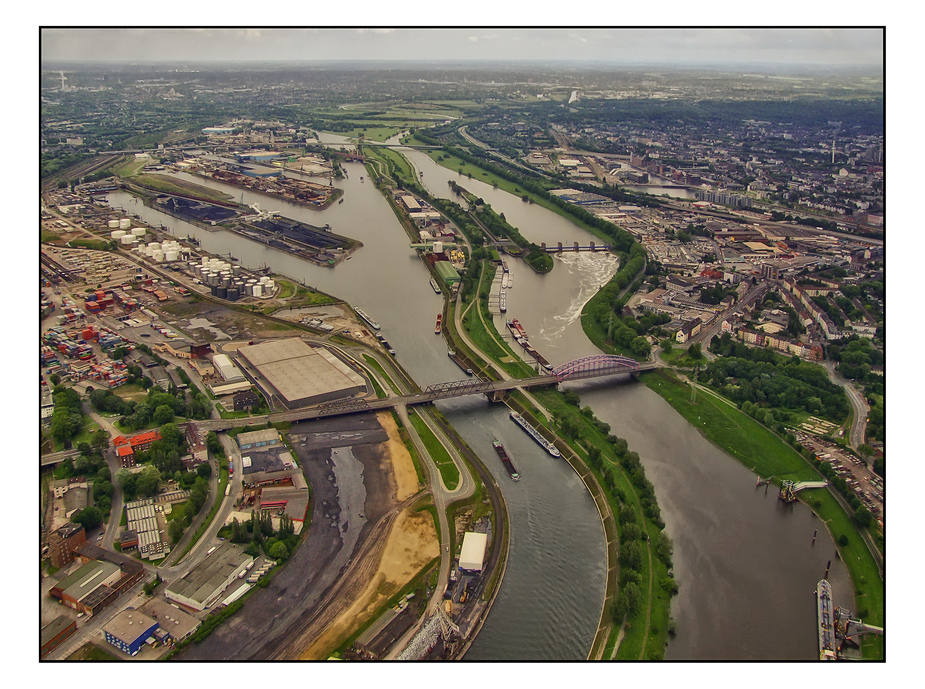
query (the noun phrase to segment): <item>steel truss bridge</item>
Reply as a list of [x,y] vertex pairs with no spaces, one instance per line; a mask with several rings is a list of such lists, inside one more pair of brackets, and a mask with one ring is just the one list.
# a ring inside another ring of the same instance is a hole
[[515,389],[557,384],[568,381],[623,374],[635,374],[656,368],[655,362],[641,363],[627,357],[606,355],[598,355],[581,358],[559,366],[546,374],[525,378],[494,381],[477,376],[461,380],[430,385],[421,393],[396,396],[382,399],[350,398],[331,401],[314,407],[275,413],[257,418],[210,420],[196,422],[197,427],[203,432],[225,430],[230,428],[264,424],[268,422],[292,422],[410,405],[425,404],[439,400],[483,393],[496,400],[496,394]]

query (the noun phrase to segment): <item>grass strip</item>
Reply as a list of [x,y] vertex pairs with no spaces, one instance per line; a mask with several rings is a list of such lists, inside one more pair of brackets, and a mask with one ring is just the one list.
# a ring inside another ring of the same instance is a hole
[[413,425],[428,453],[440,472],[443,482],[449,490],[453,490],[457,487],[460,477],[458,468],[449,453],[430,428],[415,410],[408,409],[408,415]]

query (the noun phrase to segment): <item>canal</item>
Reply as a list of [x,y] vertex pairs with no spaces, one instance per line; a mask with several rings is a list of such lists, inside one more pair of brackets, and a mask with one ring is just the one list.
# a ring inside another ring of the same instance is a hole
[[[679,633],[665,653],[671,659],[812,659],[816,654],[813,592],[828,559],[834,560],[835,546],[806,506],[781,507],[774,494],[754,489],[755,477],[736,461],[705,440],[655,394],[639,383],[586,383],[574,386],[583,400],[640,454],[657,494],[668,531],[675,543],[675,576],[681,588],[671,610]],[[566,463],[552,459],[508,419],[505,409],[475,397],[443,402],[439,406],[496,477],[508,504],[512,523],[510,556],[503,586],[481,632],[466,657],[473,660],[578,659],[586,657],[600,617],[605,581],[605,553],[602,528],[591,498]],[[144,206],[125,193],[110,194],[111,204],[137,214],[156,227],[162,224],[179,236],[193,235],[208,252],[233,255],[250,268],[265,266],[361,307],[380,323],[402,364],[421,386],[461,378],[461,371],[447,358],[445,341],[433,333],[433,321],[442,304],[429,285],[429,274],[409,246],[409,240],[386,202],[367,179],[363,165],[346,162],[347,177],[334,183],[345,191],[344,202],[319,212],[246,191],[244,201],[314,225],[330,224],[334,232],[363,241],[364,247],[335,269],[318,267],[225,231],[208,232]],[[508,316],[520,319],[538,350],[554,364],[598,352],[583,334],[578,317],[582,305],[618,268],[611,255],[582,253],[557,256],[552,273],[538,276],[521,261],[510,261],[514,283],[508,295]],[[451,199],[450,178],[484,199],[533,242],[586,242],[593,237],[557,214],[479,181],[440,167],[421,152],[407,151],[432,194]],[[512,483],[490,446],[495,437],[505,444],[523,478]],[[843,565],[836,561],[830,574],[837,602],[850,588]],[[241,190],[197,177],[185,177],[242,199]],[[809,547],[814,527],[821,530],[814,547]],[[339,143],[336,137],[326,136],[325,143]],[[507,332],[497,316],[498,332]]]

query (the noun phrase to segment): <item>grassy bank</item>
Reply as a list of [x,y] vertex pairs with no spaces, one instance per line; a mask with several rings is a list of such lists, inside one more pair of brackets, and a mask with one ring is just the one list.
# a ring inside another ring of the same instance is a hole
[[449,490],[455,490],[459,483],[460,477],[459,471],[448,451],[421,417],[413,410],[408,409],[408,415],[417,433],[431,458],[436,465],[441,475],[443,482]]
[[[822,478],[806,460],[769,430],[728,402],[706,392],[698,391],[692,402],[690,386],[669,372],[658,371],[641,375],[648,387],[661,396],[692,425],[699,429],[703,435],[760,476],[797,481]],[[839,555],[849,572],[855,589],[856,613],[870,624],[882,626],[884,621],[884,585],[875,560],[854,523],[839,502],[829,491],[816,490],[799,495],[826,525],[837,545]],[[882,659],[884,651],[883,637],[865,639],[863,649],[866,659]]]

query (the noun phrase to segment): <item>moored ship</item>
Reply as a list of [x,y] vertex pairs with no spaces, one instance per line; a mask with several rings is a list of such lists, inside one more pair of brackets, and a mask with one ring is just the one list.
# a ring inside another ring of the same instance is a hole
[[531,425],[517,412],[510,412],[510,418],[522,428],[526,432],[551,455],[555,457],[561,457],[559,450],[553,444],[548,441]]
[[355,308],[356,313],[366,322],[373,328],[377,330],[380,330],[380,325],[372,319],[369,315],[359,308]]
[[442,314],[438,314],[437,316],[435,330],[435,334],[441,334],[442,332]]
[[440,288],[438,284],[434,278],[430,278],[430,284],[436,294],[440,294],[442,293]]

